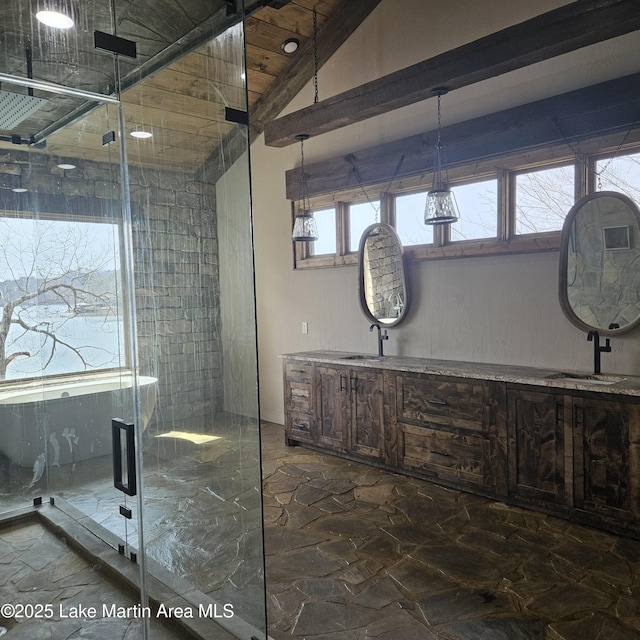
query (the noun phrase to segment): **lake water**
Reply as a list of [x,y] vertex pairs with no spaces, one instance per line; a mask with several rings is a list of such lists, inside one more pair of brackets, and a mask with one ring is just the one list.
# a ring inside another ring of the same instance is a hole
[[6,379],[15,379],[43,375],[51,375],[122,366],[126,366],[125,353],[125,333],[122,318],[112,315],[68,314],[66,305],[32,306],[20,311],[27,322],[46,327],[61,341],[81,351],[87,367],[73,350],[61,344],[57,344],[51,359],[53,340],[35,332],[26,332],[21,328],[13,325],[9,333],[7,355],[20,351],[28,351],[32,357],[18,357],[9,364]]

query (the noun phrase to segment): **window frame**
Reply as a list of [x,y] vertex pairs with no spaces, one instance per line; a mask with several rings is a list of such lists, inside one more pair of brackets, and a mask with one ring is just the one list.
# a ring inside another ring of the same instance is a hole
[[[412,261],[554,251],[559,251],[561,230],[516,234],[515,185],[516,176],[524,173],[564,166],[574,166],[574,202],[584,196],[597,190],[596,162],[603,159],[627,155],[640,152],[640,140],[617,146],[610,144],[616,136],[590,139],[582,145],[585,151],[578,156],[567,149],[567,145],[551,146],[524,154],[518,154],[480,163],[448,169],[451,187],[492,179],[497,179],[496,236],[482,239],[451,240],[450,225],[437,225],[434,229],[433,244],[404,246],[405,259]],[[302,243],[294,243],[294,268],[299,269],[353,265],[357,263],[357,252],[347,252],[349,228],[347,211],[349,205],[369,200],[380,200],[380,221],[395,227],[395,197],[428,191],[430,187],[422,175],[402,180],[402,188],[379,192],[389,187],[388,182],[367,188],[367,197],[362,195],[362,188],[357,192],[338,193],[313,199],[312,209],[327,208],[327,204],[336,207],[337,254],[318,257],[310,256]]]

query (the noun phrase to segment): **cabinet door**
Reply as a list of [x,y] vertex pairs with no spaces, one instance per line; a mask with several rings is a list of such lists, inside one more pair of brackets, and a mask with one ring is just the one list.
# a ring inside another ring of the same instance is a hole
[[557,393],[510,389],[507,395],[508,413],[509,463],[509,490],[511,495],[526,499],[561,504],[565,504],[564,441],[565,434],[564,417],[564,396]]
[[337,450],[346,450],[347,427],[349,412],[349,372],[347,368],[324,366],[316,366],[315,386],[317,407],[316,417],[317,443],[326,445]]
[[576,507],[610,519],[619,525],[626,526],[639,515],[638,464],[637,458],[640,429],[640,405],[587,398],[574,400],[575,451],[574,456],[574,503]]
[[384,459],[384,411],[383,376],[382,372],[356,370],[351,372],[349,382],[351,397],[350,438],[350,450],[355,453],[376,459]]

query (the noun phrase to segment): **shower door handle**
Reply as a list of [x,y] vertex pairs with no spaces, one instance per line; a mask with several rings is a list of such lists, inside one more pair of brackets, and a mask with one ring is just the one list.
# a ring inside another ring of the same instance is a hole
[[[113,465],[114,487],[126,494],[130,496],[135,496],[137,487],[136,483],[135,446],[134,424],[125,422],[118,419],[112,419],[112,435]],[[124,452],[126,465],[123,470],[123,453]],[[123,441],[123,433],[125,437]]]

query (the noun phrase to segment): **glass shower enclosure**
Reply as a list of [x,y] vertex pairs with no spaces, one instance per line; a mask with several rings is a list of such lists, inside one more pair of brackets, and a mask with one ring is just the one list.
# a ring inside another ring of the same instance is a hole
[[198,0],[135,3],[112,0],[55,0],[56,8],[69,9],[75,24],[64,30],[42,24],[35,16],[45,0],[18,0],[0,9],[0,266],[0,550],[28,537],[38,555],[39,527],[54,534],[106,581],[116,582],[118,597],[89,586],[50,579],[62,571],[51,564],[27,562],[22,571],[40,573],[33,584],[47,583],[21,600],[18,581],[8,581],[0,592],[17,607],[0,615],[0,630],[32,624],[70,624],[68,612],[85,606],[80,626],[103,624],[111,637],[175,637],[266,638],[266,628],[252,237],[242,3]]

